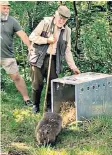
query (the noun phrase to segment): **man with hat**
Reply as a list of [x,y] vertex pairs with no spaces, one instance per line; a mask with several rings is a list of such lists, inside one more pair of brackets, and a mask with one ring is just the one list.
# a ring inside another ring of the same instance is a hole
[[[33,108],[33,112],[36,113],[39,111],[39,107],[41,94],[43,86],[43,81],[44,77],[47,78],[48,65],[49,61],[49,56],[51,52],[52,56],[51,67],[50,74],[50,78],[48,91],[47,98],[47,108],[51,110],[51,86],[50,84],[51,80],[57,78],[59,73],[61,72],[61,69],[63,57],[65,58],[67,63],[71,70],[73,70],[74,74],[79,74],[80,72],[76,65],[75,64],[71,51],[71,30],[66,24],[67,21],[71,14],[69,9],[65,6],[61,5],[63,6],[59,6],[55,13],[56,14],[52,17],[46,17],[39,23],[35,29],[31,34],[29,37],[30,41],[32,41],[33,47],[35,47],[33,50],[34,55],[37,55],[37,59],[35,59],[35,62],[30,61],[31,67],[32,88],[33,90],[33,100],[34,104]],[[37,48],[41,45],[46,46],[46,51],[37,50],[39,49]]]
[[32,103],[29,98],[25,82],[24,80],[19,73],[18,68],[16,61],[15,57],[14,59],[13,45],[13,41],[14,33],[15,33],[21,38],[25,45],[26,44],[29,50],[31,46],[29,39],[25,32],[24,32],[19,24],[16,19],[10,16],[9,15],[10,5],[8,1],[0,1],[0,14],[1,22],[0,20],[1,28],[1,37],[0,35],[1,43],[1,57],[0,64],[5,70],[10,77],[14,82],[17,89],[21,94],[23,98],[25,105],[31,106],[32,104]]

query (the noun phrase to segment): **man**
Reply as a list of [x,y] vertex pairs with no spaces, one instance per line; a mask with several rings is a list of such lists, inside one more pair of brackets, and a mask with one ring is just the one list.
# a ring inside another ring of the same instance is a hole
[[5,70],[10,77],[14,82],[17,89],[21,94],[23,98],[25,105],[31,106],[32,104],[32,103],[29,98],[27,90],[25,83],[23,79],[19,73],[18,68],[16,61],[15,57],[14,59],[13,44],[13,37],[15,32],[20,38],[21,38],[23,42],[27,45],[28,49],[30,49],[30,42],[28,37],[24,31],[23,31],[18,23],[13,17],[9,16],[10,5],[9,2],[5,1],[1,1],[0,3],[0,7],[1,29],[1,37],[0,35],[1,42],[1,57],[0,64]]
[[51,80],[57,78],[61,70],[62,60],[63,56],[64,56],[69,67],[73,70],[74,74],[79,74],[80,72],[76,65],[75,65],[71,51],[71,31],[69,27],[66,24],[67,21],[70,16],[70,10],[65,6],[60,6],[56,11],[54,17],[46,17],[39,23],[35,29],[31,34],[29,37],[30,41],[32,41],[32,43],[36,43],[32,46],[38,48],[38,45],[45,45],[47,46],[46,51],[42,51],[35,48],[32,54],[34,51],[34,55],[38,54],[37,55],[37,60],[34,60],[36,61],[32,63],[30,60],[31,66],[32,88],[33,88],[33,103],[34,101],[33,112],[35,113],[39,112],[39,108],[41,93],[43,86],[43,82],[44,76],[47,80],[47,75],[49,59],[49,54],[52,53],[52,58],[50,74],[50,79],[47,97],[47,107],[48,109],[51,108],[51,86],[50,84]]

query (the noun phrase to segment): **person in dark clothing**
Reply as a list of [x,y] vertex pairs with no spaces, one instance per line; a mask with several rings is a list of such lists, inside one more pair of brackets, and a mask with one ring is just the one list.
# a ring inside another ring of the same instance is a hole
[[[50,79],[47,97],[47,108],[51,110],[51,80],[57,78],[59,73],[61,72],[61,69],[63,57],[65,57],[67,63],[69,67],[73,70],[74,74],[79,74],[80,72],[76,65],[75,64],[71,51],[71,30],[66,24],[67,21],[70,16],[70,11],[67,7],[62,5],[56,11],[54,16],[52,17],[46,17],[39,23],[35,29],[31,34],[29,38],[32,43],[33,54],[29,56],[35,59],[32,60],[34,61],[30,61],[31,67],[32,88],[33,90],[33,103],[34,101],[33,112],[35,113],[39,112],[40,109],[39,109],[41,94],[43,87],[43,81],[45,77],[47,79],[48,66],[50,53],[52,54],[51,68],[50,73]],[[39,50],[39,46],[43,45],[44,50]]]

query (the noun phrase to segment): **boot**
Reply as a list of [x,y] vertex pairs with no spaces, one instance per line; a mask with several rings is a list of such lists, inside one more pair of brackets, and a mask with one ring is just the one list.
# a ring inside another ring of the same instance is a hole
[[40,112],[40,106],[39,108],[40,104],[41,92],[40,90],[33,90],[33,105],[34,103],[32,111],[33,113],[37,113]]

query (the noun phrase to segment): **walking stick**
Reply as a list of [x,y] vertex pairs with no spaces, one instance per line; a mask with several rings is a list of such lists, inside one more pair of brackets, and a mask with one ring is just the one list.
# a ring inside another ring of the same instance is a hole
[[[45,95],[44,102],[43,115],[47,110],[47,103],[46,102],[48,90],[49,82],[50,72],[51,66],[52,54],[53,44],[51,44],[51,48],[49,62],[48,71],[47,75],[47,79],[46,90]],[[55,32],[54,29],[54,27],[52,31],[53,31],[54,31],[54,37],[55,35],[56,37],[57,27],[55,25]]]
[[44,106],[43,113],[45,113],[47,109],[47,103],[46,102],[48,90],[49,82],[50,73],[51,65],[52,55],[50,51],[49,65],[48,67],[47,80],[46,89],[44,101]]

